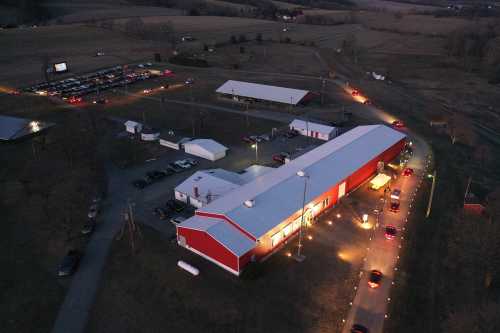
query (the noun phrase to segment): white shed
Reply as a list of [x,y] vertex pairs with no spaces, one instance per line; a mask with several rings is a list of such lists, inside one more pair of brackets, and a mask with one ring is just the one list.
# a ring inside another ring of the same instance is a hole
[[148,128],[143,128],[142,132],[141,133],[141,139],[144,141],[156,141],[158,140],[160,135],[159,131],[154,129]]
[[167,134],[161,134],[159,140],[160,145],[177,150],[179,150],[183,148],[183,144],[191,140],[191,138],[187,137],[179,136],[172,134]]
[[313,122],[296,119],[290,123],[289,128],[292,130],[297,130],[300,134],[304,136],[308,136],[327,141],[337,136],[338,134],[338,128],[326,125]]
[[127,132],[134,134],[140,133],[142,131],[143,125],[140,123],[134,121],[128,120],[124,123]]
[[223,158],[226,154],[228,148],[215,141],[211,139],[197,139],[184,143],[184,149],[186,153],[190,154],[207,159],[213,161]]

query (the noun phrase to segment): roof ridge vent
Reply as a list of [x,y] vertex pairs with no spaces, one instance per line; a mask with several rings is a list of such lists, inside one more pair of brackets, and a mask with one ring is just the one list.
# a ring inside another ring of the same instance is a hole
[[255,204],[255,200],[251,199],[247,200],[244,203],[244,205],[248,208],[252,208]]

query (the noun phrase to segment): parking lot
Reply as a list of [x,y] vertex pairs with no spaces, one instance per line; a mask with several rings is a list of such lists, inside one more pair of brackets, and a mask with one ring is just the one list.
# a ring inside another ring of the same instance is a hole
[[[133,84],[137,82],[149,79],[152,75],[151,71],[147,69],[153,65],[151,62],[143,64],[118,66],[107,68],[93,72],[67,78],[61,80],[41,83],[24,89],[24,91],[36,94],[42,96],[48,96],[61,98],[71,104],[78,104],[83,101],[83,97],[95,93],[98,97],[100,92],[119,87],[125,87]],[[105,99],[93,99],[93,103],[105,103]]]

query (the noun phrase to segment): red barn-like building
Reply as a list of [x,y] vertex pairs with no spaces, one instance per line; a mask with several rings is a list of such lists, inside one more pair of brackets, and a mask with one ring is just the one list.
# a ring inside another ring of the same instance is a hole
[[[298,232],[301,222],[304,187],[306,182],[306,202],[304,214],[304,223],[310,223],[314,217],[337,203],[340,198],[356,188],[374,174],[380,161],[387,163],[399,155],[406,143],[406,135],[383,124],[357,127],[286,164],[255,179],[196,211],[196,215],[177,226],[177,238],[178,244],[202,256],[234,274],[239,275],[250,261],[262,261],[278,249],[283,242],[292,237]],[[297,175],[301,170],[306,176]]]

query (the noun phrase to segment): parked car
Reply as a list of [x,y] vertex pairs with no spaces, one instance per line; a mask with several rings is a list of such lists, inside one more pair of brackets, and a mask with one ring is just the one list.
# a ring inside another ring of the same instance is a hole
[[87,235],[92,234],[95,228],[95,219],[89,219],[84,225],[82,229],[81,230],[81,234],[83,235]]
[[383,275],[382,274],[379,270],[372,270],[369,277],[368,284],[370,287],[371,288],[378,288],[380,285],[382,278]]
[[90,207],[89,206],[88,217],[90,219],[95,219],[97,216],[99,209],[99,204],[97,203],[92,203]]
[[369,333],[369,331],[365,326],[358,324],[354,324],[351,329],[351,333]]
[[399,120],[396,120],[392,122],[392,126],[395,128],[401,128],[405,127],[404,123],[403,122]]
[[172,224],[177,225],[181,223],[187,219],[183,217],[173,217],[175,218],[171,218],[170,221]]
[[94,99],[93,104],[107,104],[108,102],[108,100],[104,98],[100,98],[100,99],[95,100]]
[[299,132],[296,130],[290,130],[286,132],[284,136],[287,138],[293,138],[299,135]]
[[397,230],[395,226],[391,225],[387,225],[385,228],[385,238],[389,240],[391,240],[395,238],[397,233]]
[[266,134],[265,134],[258,136],[262,139],[261,140],[267,141],[271,141],[271,136]]
[[414,171],[412,168],[405,168],[403,171],[403,176],[409,177],[409,176],[413,175]]
[[198,165],[198,161],[192,158],[186,158],[185,161],[193,166],[194,166]]
[[58,268],[58,276],[62,277],[65,276],[69,276],[73,274],[77,269],[82,255],[78,250],[69,250],[66,255],[63,259]]
[[263,139],[259,136],[251,135],[253,136],[248,137],[255,142],[261,142],[262,140]]
[[168,168],[170,168],[173,172],[178,173],[183,171],[185,170],[176,164],[174,163],[169,163],[167,167]]
[[392,202],[391,200],[390,207],[390,211],[395,213],[399,212],[400,208],[400,204],[399,200],[393,200]]
[[189,169],[193,166],[185,160],[178,160],[174,162],[174,164],[183,169]]
[[188,85],[190,85],[194,83],[194,79],[192,78],[188,78],[185,80],[185,84]]
[[158,216],[161,220],[168,218],[168,214],[167,210],[161,207],[156,207],[155,209],[154,207],[153,213]]
[[150,178],[151,180],[156,181],[160,180],[166,177],[167,176],[165,172],[156,170],[154,170],[146,173],[146,176]]
[[166,206],[176,212],[180,212],[184,210],[185,207],[181,203],[174,199],[171,199],[166,202]]
[[132,185],[137,188],[140,189],[141,189],[145,188],[148,184],[145,180],[141,179],[140,180],[136,180],[132,182]]
[[399,189],[393,189],[390,196],[392,200],[393,199],[398,200],[400,199],[401,190]]
[[283,155],[279,154],[276,154],[272,156],[272,159],[277,162],[284,164],[285,162],[285,157]]
[[247,136],[245,136],[242,138],[242,142],[243,141],[246,143],[250,144],[254,144],[255,143],[255,139],[254,141],[251,137]]

